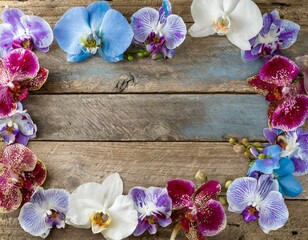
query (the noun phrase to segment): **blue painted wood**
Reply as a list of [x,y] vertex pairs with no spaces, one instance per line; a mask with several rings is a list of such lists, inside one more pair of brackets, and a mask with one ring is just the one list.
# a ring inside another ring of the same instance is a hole
[[[215,36],[206,38],[194,38],[188,37],[184,44],[177,49],[173,59],[152,61],[148,59],[138,59],[132,62],[107,63],[98,56],[81,63],[70,63],[66,62],[66,54],[55,45],[52,48],[49,54],[39,54],[40,61],[42,66],[47,67],[50,71],[50,77],[40,93],[110,93],[122,91],[129,93],[184,92],[192,92],[196,93],[211,92],[234,92],[241,93],[253,92],[245,83],[246,78],[258,72],[264,62],[261,60],[244,64],[240,56],[240,50],[234,46],[224,37]],[[303,49],[307,49],[308,28],[300,33],[298,42],[289,49],[283,51],[286,55],[292,59],[303,54]]]
[[261,95],[230,95],[226,94],[206,95],[185,95],[181,94],[171,95],[161,94],[157,95],[132,95],[36,95],[29,98],[25,105],[38,127],[38,135],[37,140],[93,141],[225,141],[232,137],[247,137],[258,140],[263,140],[262,131],[267,125],[267,118],[266,114],[267,103]]

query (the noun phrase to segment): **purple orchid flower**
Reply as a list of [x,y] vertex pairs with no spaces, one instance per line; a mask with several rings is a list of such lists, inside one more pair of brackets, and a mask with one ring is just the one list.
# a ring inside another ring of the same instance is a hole
[[258,219],[259,224],[264,233],[268,233],[272,230],[276,230],[282,227],[288,219],[289,213],[284,201],[282,194],[278,190],[278,182],[272,179],[270,175],[261,175],[259,179],[248,177],[239,178],[235,179],[229,187],[227,193],[227,200],[229,204],[229,211],[243,215],[243,219],[248,223]]
[[272,144],[278,144],[282,149],[281,157],[287,157],[291,159],[294,165],[295,169],[293,175],[303,175],[308,173],[308,132],[303,129],[299,128],[294,131],[286,132],[277,129],[273,129],[266,128],[264,131],[264,135],[267,140]]
[[41,52],[45,53],[49,51],[49,47],[53,41],[53,33],[51,28],[49,24],[42,18],[37,16],[33,16],[25,15],[21,10],[13,8],[5,8],[2,13],[2,24],[0,24],[0,56],[1,58],[5,57],[8,53],[14,49],[19,48],[24,48],[32,50],[34,48]]
[[128,195],[134,200],[136,209],[138,212],[138,225],[134,233],[135,236],[139,236],[147,230],[152,234],[155,234],[157,230],[157,226],[159,225],[163,227],[166,227],[172,223],[171,217],[172,201],[168,195],[167,189],[163,188],[155,187],[145,188],[139,187],[135,187],[130,190]]
[[0,118],[4,118],[8,116],[14,112],[17,108],[17,103],[27,98],[29,91],[35,91],[40,89],[47,79],[49,71],[44,68],[40,68],[39,64],[38,59],[34,53],[27,49],[16,49],[12,51],[2,59],[0,59]]
[[253,61],[261,57],[265,60],[269,60],[275,55],[280,53],[280,49],[284,49],[288,48],[294,44],[297,39],[298,33],[300,29],[299,25],[291,21],[285,20],[280,19],[278,11],[276,9],[270,13],[263,14],[263,27],[258,35],[253,38],[249,41],[251,45],[251,50],[246,51],[242,51],[242,57],[244,61]]
[[163,0],[162,6],[158,11],[152,8],[143,8],[138,11],[134,13],[131,19],[131,25],[135,35],[133,40],[138,43],[145,43],[146,49],[151,55],[151,59],[156,59],[162,56],[165,58],[173,58],[175,48],[182,44],[185,39],[187,31],[186,26],[182,18],[176,15],[172,14],[171,5],[170,0]]
[[39,186],[32,196],[29,202],[24,205],[21,209],[20,214],[18,218],[20,225],[24,230],[34,236],[39,236],[43,238],[46,238],[53,227],[60,228],[65,228],[65,215],[68,211],[69,207],[69,198],[70,194],[66,190],[60,189],[51,189],[45,190]]
[[226,216],[223,208],[220,202],[216,200],[221,190],[220,184],[216,181],[210,180],[200,186],[196,190],[193,182],[186,180],[172,180],[167,182],[167,187],[168,193],[172,200],[173,210],[172,215],[172,219],[179,222],[186,235],[190,239],[206,239],[206,237],[216,235],[226,227]]
[[266,100],[271,102],[270,103],[268,111],[269,122],[271,127],[283,130],[284,131],[292,131],[304,124],[308,115],[308,97],[304,88],[304,80],[302,76],[299,76],[299,67],[294,62],[283,56],[275,56],[264,65],[258,74],[248,79],[248,84],[257,92],[266,96]]
[[1,135],[6,144],[11,144],[16,142],[25,145],[27,145],[29,140],[34,138],[36,137],[37,127],[33,122],[30,116],[26,111],[27,110],[23,110],[21,103],[17,103],[17,109],[14,113],[7,117],[2,119],[0,119],[0,137]]

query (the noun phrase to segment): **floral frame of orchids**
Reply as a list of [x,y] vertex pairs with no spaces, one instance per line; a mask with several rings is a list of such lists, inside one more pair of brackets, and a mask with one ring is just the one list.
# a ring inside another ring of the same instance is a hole
[[[55,25],[54,30],[42,17],[27,15],[16,8],[5,8],[2,14],[2,23],[0,29],[0,136],[6,145],[0,151],[0,213],[9,213],[21,208],[18,219],[22,229],[32,235],[46,238],[52,228],[64,228],[66,224],[79,228],[91,229],[94,234],[102,234],[107,240],[116,240],[123,239],[131,235],[140,236],[146,232],[154,235],[160,228],[175,225],[170,239],[175,239],[179,231],[183,230],[189,240],[203,240],[218,234],[226,227],[227,219],[223,205],[228,204],[228,211],[242,215],[245,222],[258,221],[260,227],[264,233],[279,229],[288,221],[289,213],[284,201],[285,196],[296,197],[304,191],[297,176],[308,174],[308,132],[303,127],[308,116],[308,55],[297,58],[293,61],[283,56],[281,50],[291,47],[296,41],[300,25],[280,18],[277,10],[262,15],[257,5],[251,0],[193,0],[191,10],[194,23],[188,32],[193,37],[205,37],[213,34],[226,35],[230,42],[240,48],[243,61],[253,61],[262,57],[265,62],[259,73],[247,79],[247,83],[258,93],[262,94],[269,103],[268,112],[269,127],[264,129],[264,136],[268,142],[251,142],[246,138],[239,141],[231,137],[230,142],[234,147],[235,152],[242,153],[250,160],[247,176],[227,181],[223,187],[215,180],[208,180],[204,172],[200,170],[196,175],[198,186],[189,180],[179,179],[167,181],[166,187],[132,187],[127,195],[123,195],[123,181],[118,173],[110,174],[101,184],[93,182],[83,184],[71,193],[63,189],[46,189],[41,188],[47,176],[47,169],[43,162],[26,146],[29,140],[36,137],[37,127],[21,104],[28,96],[29,92],[39,90],[48,78],[49,71],[41,66],[34,50],[47,53],[54,39],[66,54],[68,62],[81,62],[98,53],[105,61],[116,62],[125,59],[132,61],[135,57],[172,58],[176,49],[184,42],[187,32],[186,25],[181,17],[172,13],[172,7],[169,0],[162,0],[162,5],[158,10],[148,7],[142,8],[132,15],[130,24],[121,13],[113,9],[104,1],[95,2],[86,7],[75,7],[67,11]],[[226,198],[221,193],[226,194]]]

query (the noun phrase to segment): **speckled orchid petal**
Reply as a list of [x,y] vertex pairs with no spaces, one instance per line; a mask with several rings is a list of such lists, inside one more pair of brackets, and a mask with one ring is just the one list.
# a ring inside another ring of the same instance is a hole
[[17,106],[18,105],[14,102],[12,100],[9,89],[5,87],[3,88],[0,87],[0,118],[4,118],[9,116],[10,114],[16,110]]
[[234,212],[241,214],[243,211],[247,206],[249,202],[253,202],[257,191],[258,185],[257,179],[250,177],[242,177],[244,178],[239,178],[235,179],[229,187],[227,193],[227,199],[229,206],[229,211]]
[[211,199],[205,203],[199,208],[198,207],[197,220],[198,228],[199,232],[206,236],[214,236],[216,235],[224,229],[225,229],[227,222],[226,215],[224,211],[223,207],[220,202],[219,202],[215,200]]
[[4,66],[9,76],[11,81],[22,81],[34,78],[36,77],[39,70],[39,66],[38,59],[35,54],[31,51],[27,49],[16,49],[12,51],[3,59]]
[[218,181],[210,180],[200,186],[196,191],[194,195],[194,202],[196,206],[201,205],[211,199],[216,199],[218,196],[221,190],[221,186],[219,182]]
[[166,23],[162,30],[163,35],[164,34],[166,41],[166,47],[169,49],[174,49],[183,43],[185,39],[187,31],[186,26],[182,18],[176,15],[172,14],[166,19]]
[[277,107],[272,113],[270,117],[270,122],[273,127],[276,128],[280,129],[284,131],[292,131],[296,129],[304,124],[308,116],[308,96],[304,95],[299,95],[301,96],[294,97],[290,97],[280,104]]
[[149,35],[156,30],[159,20],[159,15],[158,11],[152,8],[146,7],[139,10],[135,13],[133,15],[131,18],[131,26],[134,32],[134,39],[141,43],[145,42]]
[[287,207],[284,202],[283,196],[279,192],[275,191],[271,191],[267,196],[264,201],[260,202],[260,207],[259,224],[261,228],[265,233],[269,233],[269,231],[274,230],[276,230],[282,227],[286,222],[288,220],[289,214]]
[[31,182],[32,186],[34,187],[43,185],[44,181],[45,182],[47,175],[47,169],[45,165],[41,160],[37,159],[37,164],[36,164],[34,169],[33,170],[29,172],[25,172],[25,179]]
[[29,85],[29,90],[32,91],[36,91],[40,89],[43,86],[47,79],[50,71],[45,68],[40,68],[40,69],[37,74],[35,78],[31,79],[30,78]]
[[254,76],[247,79],[247,82],[256,92],[265,96],[270,92],[274,91],[276,89],[276,85],[272,84],[269,83],[262,80],[261,79],[258,74]]
[[20,190],[16,187],[12,185],[11,185],[4,191],[0,191],[0,213],[7,213],[12,212],[19,208],[22,202],[22,194]]
[[38,16],[30,16],[26,15],[21,17],[20,21],[23,26],[25,30],[31,38],[31,40],[37,50],[44,52],[48,51],[49,46],[52,44],[53,40],[53,33],[51,28],[49,24],[42,18]]
[[32,171],[35,167],[37,163],[37,159],[33,152],[28,148],[21,144],[13,144],[15,145],[10,145],[5,148],[2,155],[2,160],[4,164],[8,166],[17,173],[19,173],[23,171],[28,171],[28,172]]
[[260,79],[267,83],[276,85],[277,86],[289,86],[298,75],[299,73],[299,67],[292,61],[285,57],[281,56],[275,56],[262,67],[259,74]]
[[183,208],[192,205],[192,200],[191,198],[195,190],[195,186],[193,182],[186,180],[172,180],[167,182],[167,190],[169,195],[172,200],[172,204],[174,210]]

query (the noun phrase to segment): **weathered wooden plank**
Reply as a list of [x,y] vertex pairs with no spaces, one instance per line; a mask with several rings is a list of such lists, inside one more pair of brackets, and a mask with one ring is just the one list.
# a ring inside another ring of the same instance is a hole
[[[123,61],[118,63],[107,63],[98,56],[92,58],[82,63],[68,63],[66,60],[66,54],[54,44],[51,50],[48,54],[38,54],[41,64],[50,70],[50,76],[40,93],[101,93],[124,92],[129,93],[186,92],[200,93],[207,92],[231,92],[244,93],[253,92],[245,82],[246,78],[258,72],[263,64],[262,60],[245,64],[240,57],[240,50],[234,46],[224,37],[192,38],[187,36],[187,40],[177,50],[176,54],[173,59],[155,61],[148,59],[137,59],[131,62],[127,61]],[[290,48],[283,52],[292,59],[303,54],[303,49],[307,48],[308,29],[305,29],[300,32],[298,42]]]
[[263,96],[257,95],[228,95],[224,94],[212,95],[185,95],[181,94],[171,95],[164,94],[154,95],[114,95],[70,95],[36,95],[30,96],[25,105],[38,127],[38,140],[81,140],[86,141],[90,140],[101,141],[226,141],[232,136],[239,137],[247,136],[251,139],[263,139],[262,130],[267,124],[267,118],[266,113],[268,105]]
[[[25,1],[16,1],[13,0],[9,1],[0,1],[0,11],[6,6],[20,8],[29,14],[33,14],[42,16],[46,18],[50,24],[54,25],[57,20],[70,8],[76,6],[85,6],[93,2],[92,0],[83,0],[71,1],[67,0],[61,1],[62,0],[48,1],[33,0]],[[292,0],[284,0],[269,2],[265,0],[258,0],[257,2],[260,8],[263,13],[278,9],[283,17],[294,21],[302,25],[307,25],[308,20],[307,5],[308,5],[306,1]],[[143,7],[148,6],[157,8],[161,5],[161,1],[157,0],[145,0],[147,1],[131,0],[129,1],[122,0],[118,1],[111,1],[112,6],[123,13],[128,18],[139,9]],[[191,0],[183,0],[177,1],[173,1],[173,12],[176,14],[181,15],[186,22],[192,22],[192,18],[190,12]]]
[[[233,152],[232,147],[225,143],[99,143],[93,143],[31,142],[29,146],[45,163],[48,169],[48,177],[44,188],[64,188],[70,191],[74,190],[80,184],[91,181],[100,182],[111,172],[118,171],[121,175],[125,184],[125,194],[132,186],[164,186],[167,179],[181,178],[193,180],[195,172],[199,169],[204,169],[208,175],[210,179],[217,179],[222,182],[245,175],[247,168],[247,160]],[[307,205],[308,201],[287,201],[290,213],[290,219],[285,227],[268,235],[263,234],[256,223],[245,224],[239,215],[228,213],[228,226],[225,231],[213,239],[279,239],[283,240],[290,239],[307,239],[307,222],[308,210]],[[0,215],[1,240],[33,239],[19,228],[17,218],[17,213]],[[90,231],[69,227],[64,230],[53,230],[48,239],[72,239],[76,240],[91,239],[102,239],[101,235],[92,235]],[[147,234],[144,239],[162,240],[170,238],[171,228],[168,228],[151,237]],[[304,183],[304,187],[308,186],[308,178],[305,176],[300,179]],[[303,195],[307,199],[307,191]]]

